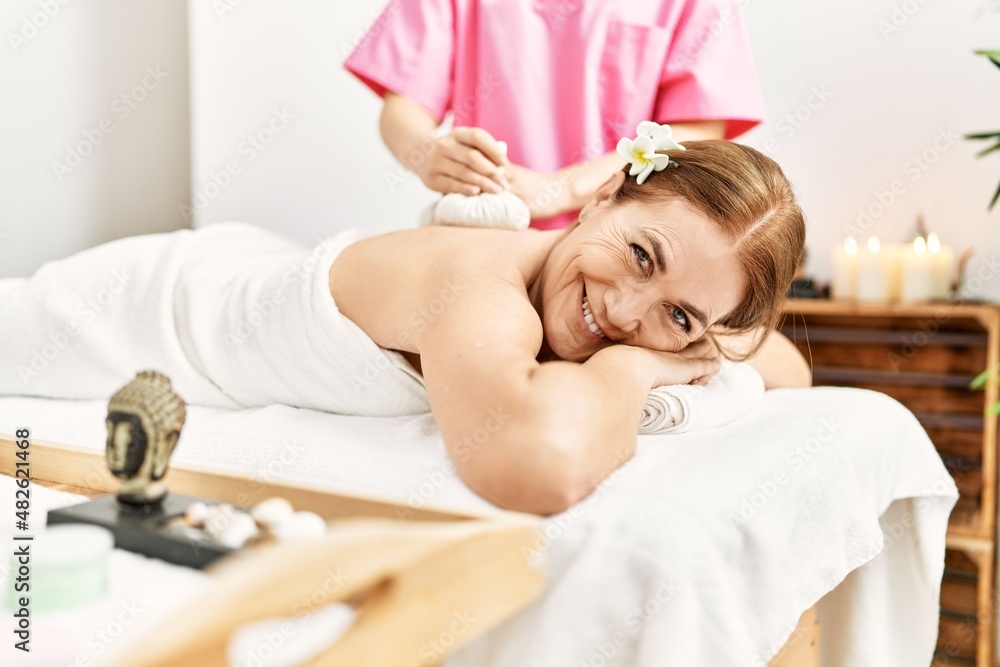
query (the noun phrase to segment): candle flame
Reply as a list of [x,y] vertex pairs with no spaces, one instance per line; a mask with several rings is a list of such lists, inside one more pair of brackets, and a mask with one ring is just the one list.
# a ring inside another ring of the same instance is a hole
[[917,236],[913,243],[913,247],[914,253],[918,255],[922,255],[926,254],[927,250],[927,244],[923,237]]
[[872,253],[878,253],[880,249],[880,244],[879,240],[877,236],[871,236],[868,240],[867,244],[868,250]]
[[940,242],[937,234],[932,232],[928,235],[927,240],[927,248],[931,254],[936,254],[940,252]]
[[853,237],[849,237],[845,240],[844,245],[845,253],[849,256],[855,256],[858,251],[858,247],[857,242]]

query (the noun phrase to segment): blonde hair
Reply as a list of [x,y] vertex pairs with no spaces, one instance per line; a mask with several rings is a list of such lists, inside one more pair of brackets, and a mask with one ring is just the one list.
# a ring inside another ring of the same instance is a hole
[[733,360],[744,359],[756,353],[763,344],[766,334],[779,323],[785,298],[797,266],[803,258],[805,238],[804,218],[787,178],[776,162],[751,147],[722,140],[686,141],[684,151],[672,150],[669,157],[678,164],[650,174],[641,186],[634,177],[628,177],[612,198],[612,202],[632,201],[654,205],[679,197],[719,225],[736,249],[747,282],[739,305],[713,328],[716,335],[727,332],[740,333],[763,328],[764,332],[744,354],[737,354],[720,347],[724,355]]

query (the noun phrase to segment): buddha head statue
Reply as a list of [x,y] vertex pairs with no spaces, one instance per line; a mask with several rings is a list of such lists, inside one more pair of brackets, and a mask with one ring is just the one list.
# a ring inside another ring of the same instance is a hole
[[106,456],[111,473],[122,480],[117,497],[120,502],[132,505],[149,505],[159,503],[168,492],[162,479],[167,471],[169,459],[178,441],[186,416],[185,402],[173,391],[170,379],[157,371],[145,370],[137,373],[136,377],[112,396],[108,406]]

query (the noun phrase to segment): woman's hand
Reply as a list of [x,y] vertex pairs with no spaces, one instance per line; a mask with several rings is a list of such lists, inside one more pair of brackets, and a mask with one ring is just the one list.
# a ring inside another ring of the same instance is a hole
[[498,194],[509,186],[504,174],[504,169],[509,163],[498,141],[484,129],[469,127],[457,127],[449,134],[433,140],[429,153],[421,163],[413,168],[427,187],[443,194],[456,193],[473,196],[483,192]]
[[706,384],[720,369],[720,358],[718,350],[710,341],[703,339],[691,344],[678,352],[665,352],[621,344],[602,349],[584,363],[610,363],[626,371],[634,377],[634,381],[651,389],[661,386],[689,384]]
[[697,362],[706,362],[710,371],[692,379],[689,384],[703,385],[708,383],[721,367],[721,355],[717,344],[712,338],[703,337],[684,348],[677,354],[687,360]]

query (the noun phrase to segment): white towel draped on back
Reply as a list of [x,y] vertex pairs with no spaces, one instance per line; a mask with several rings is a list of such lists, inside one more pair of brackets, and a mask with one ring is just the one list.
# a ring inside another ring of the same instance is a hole
[[0,395],[27,395],[63,398],[107,398],[141,369],[152,368],[168,374],[180,396],[190,403],[231,408],[281,403],[350,415],[394,415],[422,413],[429,409],[422,380],[398,353],[381,349],[337,308],[329,291],[328,271],[339,251],[368,232],[349,230],[309,248],[245,222],[211,224],[205,228],[123,238],[44,265],[33,277],[0,280]]
[[[280,403],[342,414],[380,416],[413,414],[430,410],[422,379],[398,353],[380,348],[355,324],[339,312],[329,291],[328,272],[342,248],[369,233],[350,229],[308,248],[279,235],[242,222],[216,223],[205,228],[123,238],[44,265],[30,278],[0,279],[0,395],[23,395],[81,399],[106,398],[145,367],[165,372],[185,402],[231,409]],[[639,433],[678,433],[722,426],[751,410],[763,396],[763,383],[756,371],[746,364],[727,364],[708,385],[659,387],[649,394],[639,425]]]

